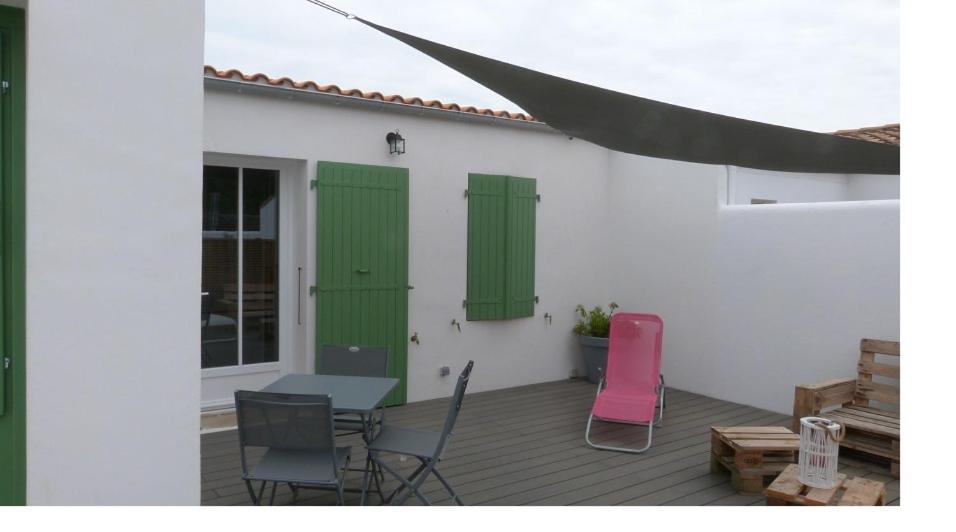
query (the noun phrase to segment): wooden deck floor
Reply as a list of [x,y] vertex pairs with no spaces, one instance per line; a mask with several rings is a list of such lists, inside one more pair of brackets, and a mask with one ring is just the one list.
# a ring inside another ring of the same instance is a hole
[[[678,390],[669,390],[663,426],[654,431],[653,447],[644,454],[636,455],[594,450],[584,443],[583,430],[596,388],[582,380],[570,380],[467,395],[455,433],[440,469],[468,505],[746,505],[765,504],[762,496],[738,495],[731,486],[728,475],[709,473],[710,425],[788,425],[790,417]],[[202,435],[202,505],[250,504],[246,489],[241,480],[236,432],[232,430]],[[387,423],[440,431],[448,401],[440,399],[388,409]],[[841,472],[887,482],[888,502],[899,505],[899,481],[890,477],[888,468],[879,464],[843,458]],[[647,429],[599,422],[594,432],[598,441],[631,444],[643,441]],[[297,505],[334,505],[334,493],[312,490],[300,493]],[[429,479],[425,495],[436,504],[448,504],[438,481]],[[358,436],[343,437],[341,443],[353,445],[353,463],[364,463],[364,449]],[[277,491],[276,504],[290,504],[292,494],[283,486]],[[394,461],[394,465],[409,474],[414,461]],[[349,487],[359,487],[362,474],[353,472],[349,476]],[[347,504],[357,504],[358,494],[348,494]],[[386,487],[398,485],[391,480]]]

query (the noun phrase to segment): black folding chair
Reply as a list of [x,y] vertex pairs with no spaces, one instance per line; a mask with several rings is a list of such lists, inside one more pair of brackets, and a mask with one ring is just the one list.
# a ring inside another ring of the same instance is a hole
[[[387,347],[371,347],[324,345],[321,349],[318,373],[325,375],[354,376],[365,377],[388,377],[388,359],[389,353]],[[339,436],[351,434],[364,434],[366,425],[364,417],[358,414],[337,414],[335,418],[335,427]],[[367,424],[373,428],[381,423],[385,411],[383,406],[379,418],[372,417]]]
[[[267,482],[273,483],[269,504],[274,504],[277,483],[288,483],[296,497],[298,488],[335,489],[339,504],[344,504],[344,477],[351,459],[351,447],[336,447],[331,396],[283,394],[240,390],[235,392],[242,476],[254,505],[261,505]],[[267,450],[253,468],[249,467],[246,454],[246,447],[263,447]],[[262,481],[257,494],[253,487],[255,481]]]
[[[325,375],[372,377],[387,377],[389,352],[388,347],[322,345],[317,373]],[[371,414],[367,420],[363,414],[342,413],[335,416],[335,427],[338,436],[361,434],[366,443],[374,437],[376,427],[380,427],[385,417],[385,408],[383,404],[378,417]],[[365,503],[365,495],[368,489],[368,473],[372,474],[379,493],[381,496],[381,484],[384,480],[384,476],[374,465],[367,455],[364,469],[352,469],[352,471],[364,471],[361,504]]]
[[[431,473],[439,480],[456,504],[465,505],[444,477],[440,474],[437,467],[446,448],[461,407],[474,362],[469,361],[458,379],[442,432],[424,431],[383,424],[378,435],[368,446],[369,454],[382,469],[397,479],[401,484],[382,503],[402,505],[414,494],[425,506],[431,504],[419,489]],[[379,459],[380,453],[390,453],[415,457],[422,463],[407,479]]]

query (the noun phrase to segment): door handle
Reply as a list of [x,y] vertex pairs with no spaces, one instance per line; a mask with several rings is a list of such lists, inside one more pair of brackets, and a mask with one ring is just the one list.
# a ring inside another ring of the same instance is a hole
[[364,268],[362,269],[357,269],[355,273],[366,274],[370,273],[370,271],[368,268]]
[[302,291],[302,269],[300,266],[297,270],[297,324],[300,325],[302,324],[302,297],[301,299]]

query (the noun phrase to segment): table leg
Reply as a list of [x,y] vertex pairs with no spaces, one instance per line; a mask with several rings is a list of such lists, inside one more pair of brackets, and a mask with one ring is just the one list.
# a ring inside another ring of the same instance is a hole
[[[375,483],[375,490],[378,494],[380,499],[384,502],[384,496],[382,490],[382,483],[384,480],[384,476],[377,462],[372,455],[372,452],[367,449],[367,453],[364,470],[360,504],[365,505],[367,499],[371,481]],[[367,446],[374,438],[374,417],[370,414],[366,419],[366,415],[361,415],[363,430],[362,436]],[[382,413],[380,423],[384,422],[385,409],[384,405],[381,409]]]
[[[369,483],[370,452],[367,449],[367,456],[365,462],[361,495],[360,501],[360,505],[364,506],[366,502],[367,494]],[[365,442],[367,447],[371,439],[371,430],[369,426],[370,424],[368,420],[373,416],[369,415],[367,420],[365,415],[361,413],[360,418],[362,423],[363,431],[362,437]]]

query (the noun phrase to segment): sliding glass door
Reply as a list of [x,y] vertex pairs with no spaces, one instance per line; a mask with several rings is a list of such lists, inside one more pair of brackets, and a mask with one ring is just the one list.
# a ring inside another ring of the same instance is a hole
[[206,165],[203,177],[203,228],[201,322],[201,368],[233,367],[274,362],[279,360],[278,327],[279,193],[279,174],[278,170]]

